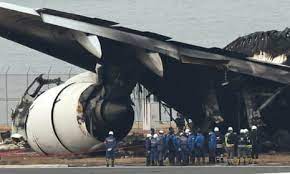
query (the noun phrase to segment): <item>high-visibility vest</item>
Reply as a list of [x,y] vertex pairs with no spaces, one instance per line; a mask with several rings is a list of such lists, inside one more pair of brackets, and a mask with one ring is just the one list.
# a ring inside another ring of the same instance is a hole
[[229,139],[233,137],[230,137],[232,133],[226,133],[225,138],[225,143],[226,147],[233,147],[234,145],[235,144],[231,142],[230,144],[229,141],[233,141]]

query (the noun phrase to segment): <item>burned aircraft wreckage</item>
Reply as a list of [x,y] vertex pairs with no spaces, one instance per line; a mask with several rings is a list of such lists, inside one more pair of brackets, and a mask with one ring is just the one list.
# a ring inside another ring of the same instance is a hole
[[[52,56],[92,72],[79,75],[58,86],[51,89],[38,96],[32,103],[27,114],[22,118],[23,133],[32,148],[38,152],[47,154],[56,153],[80,153],[90,151],[103,141],[109,130],[114,130],[119,140],[125,137],[132,127],[134,116],[130,95],[134,87],[139,83],[145,87],[161,101],[180,112],[192,121],[194,127],[201,127],[205,129],[217,123],[217,118],[222,117],[224,122],[218,123],[222,128],[230,125],[237,129],[254,125],[267,128],[267,132],[271,134],[278,129],[289,129],[287,118],[290,112],[289,99],[290,68],[288,62],[290,46],[289,28],[282,32],[274,31],[257,33],[237,39],[223,49],[215,48],[205,48],[186,44],[174,41],[169,37],[149,32],[138,31],[123,27],[114,22],[47,9],[36,10],[0,2],[0,36],[7,39]],[[261,60],[261,54],[267,54],[268,60]],[[279,63],[270,60],[280,56]]]

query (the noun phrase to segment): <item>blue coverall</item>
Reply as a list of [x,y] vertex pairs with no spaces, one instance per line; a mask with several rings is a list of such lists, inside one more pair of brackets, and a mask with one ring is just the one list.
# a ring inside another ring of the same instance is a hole
[[151,147],[151,142],[150,138],[146,138],[145,140],[145,144],[146,156],[146,166],[148,166],[152,163],[150,161]]
[[209,153],[209,163],[213,163],[213,164],[215,163],[216,155],[216,144],[217,146],[216,138],[216,134],[214,132],[210,132],[209,135],[208,143]]
[[196,136],[194,134],[190,134],[188,137],[188,144],[189,148],[190,158],[193,165],[195,162],[195,148],[194,144],[195,138]]
[[156,138],[151,138],[151,146],[150,157],[151,165],[156,165],[156,163],[158,159],[158,153],[157,149],[158,143],[158,139]]
[[184,135],[180,137],[180,141],[181,155],[181,160],[183,165],[187,165],[188,163],[189,157],[189,153],[188,138],[185,136],[187,135]]
[[181,160],[182,154],[181,143],[181,139],[180,141],[181,137],[179,136],[176,137],[176,143],[177,141],[176,146],[176,163],[177,165],[181,165],[181,162],[182,158]]
[[204,164],[205,162],[204,148],[205,138],[201,133],[197,133],[197,135],[194,142],[196,153],[197,161],[199,165],[200,163],[200,159],[201,157]]
[[115,154],[115,150],[117,143],[117,142],[113,135],[111,135],[106,138],[104,144],[105,142],[106,150],[106,156],[107,166],[109,166],[109,160],[111,160],[111,164],[113,168],[114,164]]
[[173,134],[168,134],[166,137],[166,149],[168,152],[168,156],[170,166],[171,165],[175,165],[175,159],[177,148],[177,140],[176,136],[172,133]]
[[157,139],[157,146],[158,162],[159,166],[163,166],[163,163],[165,151],[166,141],[166,137],[163,135],[159,135],[159,137]]

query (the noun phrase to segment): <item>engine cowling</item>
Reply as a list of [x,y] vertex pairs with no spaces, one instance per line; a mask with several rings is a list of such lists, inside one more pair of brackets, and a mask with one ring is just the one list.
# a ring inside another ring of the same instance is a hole
[[107,101],[102,99],[101,95],[103,88],[93,82],[81,81],[76,82],[73,80],[69,80],[68,82],[48,90],[39,96],[33,103],[30,108],[26,123],[26,134],[29,145],[36,151],[40,153],[49,154],[80,153],[87,153],[102,143],[109,130],[114,130],[117,139],[121,139],[128,134],[133,124],[134,118],[134,113],[132,107],[127,102],[117,101]]

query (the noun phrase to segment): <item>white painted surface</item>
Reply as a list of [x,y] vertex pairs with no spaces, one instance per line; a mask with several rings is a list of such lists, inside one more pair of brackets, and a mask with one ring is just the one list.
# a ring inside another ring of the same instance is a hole
[[161,77],[163,77],[164,71],[162,61],[160,56],[159,53],[147,52],[143,51],[139,51],[137,57],[138,60],[149,69],[156,74]]
[[[73,78],[63,84],[48,90],[37,98],[31,106],[26,126],[27,138],[30,145],[36,152],[43,153],[43,152],[48,154],[78,153],[88,152],[91,148],[100,142],[89,134],[86,129],[85,122],[77,118],[83,117],[83,111],[79,104],[79,99],[82,93],[96,81],[96,74],[87,72]],[[68,83],[70,82],[76,82],[74,83]]]
[[86,128],[85,122],[79,121],[77,117],[83,117],[82,112],[79,112],[78,109],[79,99],[83,91],[93,84],[91,83],[75,83],[67,88],[61,93],[57,99],[57,102],[53,111],[53,121],[55,126],[55,130],[58,137],[64,146],[73,152],[78,153],[86,152],[91,149],[95,145],[100,143],[98,140],[89,134]]
[[66,84],[77,83],[97,83],[99,81],[98,78],[97,74],[95,73],[93,73],[89,71],[82,73],[75,76],[69,79],[65,82]]
[[73,35],[78,42],[87,50],[98,58],[101,58],[102,56],[102,54],[101,45],[97,36],[95,35],[87,35],[84,33],[75,31],[74,33],[73,31]]
[[54,133],[51,118],[52,109],[55,99],[62,89],[69,85],[63,84],[47,91],[38,97],[31,106],[30,109],[29,115],[27,119],[26,128],[28,142],[31,147],[37,152],[42,153],[42,149],[46,153],[61,153],[68,152],[61,144],[58,140]]

